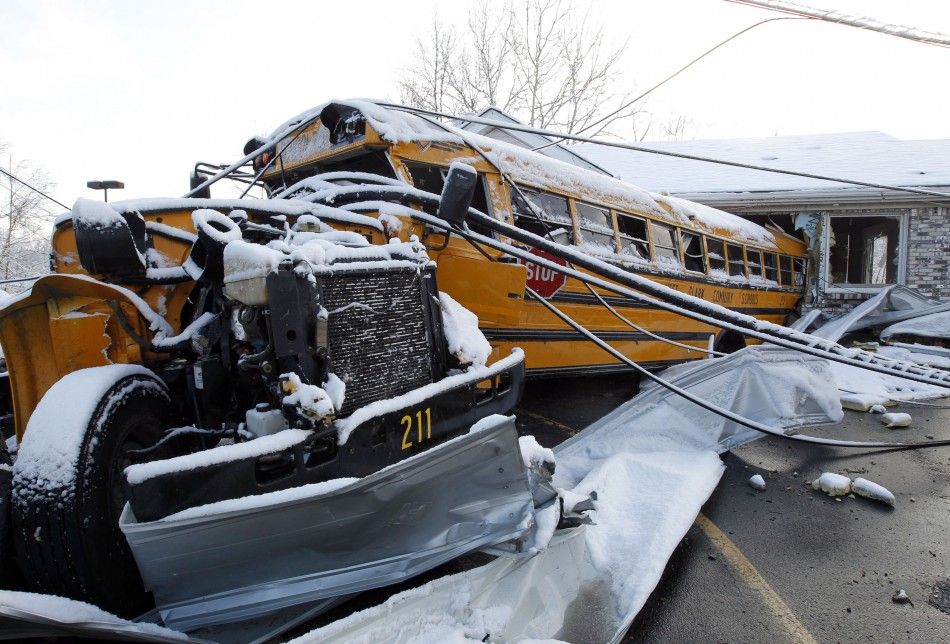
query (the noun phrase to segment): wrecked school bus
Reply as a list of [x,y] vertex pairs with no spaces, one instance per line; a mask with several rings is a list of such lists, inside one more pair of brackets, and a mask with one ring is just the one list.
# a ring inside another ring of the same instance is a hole
[[[50,274],[0,310],[0,339],[9,367],[10,411],[19,447],[8,502],[12,527],[3,527],[29,589],[90,601],[127,616],[148,608],[153,602],[166,623],[183,628],[267,613],[286,606],[384,585],[428,569],[462,553],[503,542],[525,548],[534,512],[557,501],[543,456],[518,441],[513,422],[492,415],[509,412],[520,398],[524,377],[611,372],[625,367],[525,297],[528,289],[556,303],[628,357],[651,368],[705,356],[709,350],[730,351],[743,345],[740,335],[611,295],[426,224],[413,213],[459,221],[471,209],[566,244],[655,282],[779,324],[795,309],[805,284],[804,244],[776,230],[666,195],[646,193],[628,183],[366,101],[332,103],[281,125],[268,151],[251,155],[269,199],[209,199],[195,181],[194,196],[107,204],[82,200],[60,218],[53,234]],[[246,154],[267,147],[268,141],[252,140]]]
[[[654,309],[642,310],[628,300],[593,293],[579,282],[535,265],[519,263],[495,251],[477,249],[458,236],[447,237],[405,217],[394,222],[403,205],[431,210],[435,204],[419,192],[439,194],[452,162],[464,162],[478,170],[472,207],[492,217],[580,250],[674,289],[771,322],[782,323],[802,298],[807,264],[805,244],[775,227],[765,228],[730,214],[671,196],[646,192],[631,184],[494,139],[446,126],[425,117],[363,101],[334,103],[292,119],[275,131],[276,146],[252,162],[271,197],[331,205],[393,222],[386,233],[401,239],[416,233],[438,264],[440,285],[475,315],[497,358],[515,347],[524,348],[529,376],[603,373],[626,368],[563,324],[538,303],[525,299],[525,283],[631,358],[651,368],[703,356],[710,343],[727,353],[744,345],[740,336]],[[248,154],[267,142],[253,138],[244,148]],[[620,311],[626,322],[604,306],[598,295]],[[667,343],[650,335],[656,333],[679,344]]]

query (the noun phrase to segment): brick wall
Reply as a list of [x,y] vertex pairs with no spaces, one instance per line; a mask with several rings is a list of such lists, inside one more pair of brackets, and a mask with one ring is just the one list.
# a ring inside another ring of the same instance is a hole
[[946,208],[928,208],[910,210],[907,271],[907,285],[927,296],[943,300],[950,300],[950,209]]

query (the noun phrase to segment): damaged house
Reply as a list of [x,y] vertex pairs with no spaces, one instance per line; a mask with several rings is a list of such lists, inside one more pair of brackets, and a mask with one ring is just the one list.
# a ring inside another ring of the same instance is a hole
[[574,146],[584,157],[623,179],[654,191],[662,191],[743,216],[763,225],[774,225],[795,236],[806,233],[811,247],[810,286],[805,306],[832,315],[849,310],[889,285],[904,285],[931,299],[950,301],[950,140],[900,140],[879,132],[850,133],[744,139],[677,141],[638,144],[645,148],[869,183],[911,188],[947,194],[942,196],[859,186],[591,144]]

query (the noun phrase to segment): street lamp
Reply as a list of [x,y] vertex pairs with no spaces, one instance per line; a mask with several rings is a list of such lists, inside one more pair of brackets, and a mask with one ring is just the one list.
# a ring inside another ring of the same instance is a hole
[[104,191],[104,198],[105,202],[108,202],[108,189],[124,189],[124,183],[116,180],[104,180],[102,181],[87,181],[87,188]]

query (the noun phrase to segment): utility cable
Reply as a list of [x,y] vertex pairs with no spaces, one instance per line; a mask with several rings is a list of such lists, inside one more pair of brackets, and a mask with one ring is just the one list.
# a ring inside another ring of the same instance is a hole
[[[767,23],[784,20],[804,20],[808,18],[785,17],[766,19],[745,28],[707,50],[635,98],[627,102],[619,108],[579,130],[578,134],[587,131],[611,119],[641,100],[694,65],[713,52],[754,28]],[[536,152],[558,144],[565,139],[562,138],[539,147],[532,149]]]
[[943,199],[950,199],[949,193],[903,186],[875,183],[770,167],[663,150],[654,149],[628,143],[602,140],[587,136],[559,133],[544,129],[470,116],[456,116],[440,112],[390,103],[379,103],[380,106],[415,114],[458,120],[549,137],[566,139],[652,154],[705,162],[715,164],[800,177],[892,191],[933,196]]
[[10,178],[20,183],[36,193],[53,202],[67,210],[71,208],[42,191],[3,169],[0,167],[0,172]]

